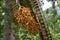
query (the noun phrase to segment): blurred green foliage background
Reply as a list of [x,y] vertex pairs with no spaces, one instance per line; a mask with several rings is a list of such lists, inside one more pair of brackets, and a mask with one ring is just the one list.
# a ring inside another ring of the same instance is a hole
[[[46,24],[48,24],[48,27],[50,31],[53,40],[60,40],[60,13],[58,13],[55,6],[55,3],[53,2],[53,0],[47,0],[47,1],[51,1],[53,6],[52,7],[44,11],[42,10],[44,15],[45,15],[43,16]],[[15,33],[15,37],[20,39],[19,40],[21,39],[21,40],[40,40],[39,34],[38,34],[34,36],[34,35],[30,35],[26,33],[26,31],[22,29],[22,25],[21,28],[19,28],[18,30],[15,30],[17,32]],[[0,39],[3,38],[3,27],[4,27],[4,22],[5,20],[4,20],[4,14],[6,13],[4,12],[5,2],[4,0],[0,0]],[[17,25],[16,25],[12,22],[12,28],[14,26],[16,27]],[[60,2],[59,2],[60,3]],[[59,4],[60,5],[60,4]]]

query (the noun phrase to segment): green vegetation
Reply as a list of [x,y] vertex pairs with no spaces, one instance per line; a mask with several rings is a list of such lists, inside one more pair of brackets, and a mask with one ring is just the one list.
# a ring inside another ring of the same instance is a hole
[[[50,1],[51,1],[53,6],[50,8],[44,11],[42,10],[44,15],[43,17],[44,17],[45,23],[48,24],[48,28],[49,28],[53,40],[60,40],[60,13],[58,14],[58,12],[56,11],[56,9],[55,9],[56,7],[55,7],[55,3],[52,0],[49,0]],[[21,40],[40,40],[39,34],[36,34],[36,35],[30,35],[26,33],[26,30],[25,30],[22,28],[22,25],[19,26],[17,26],[17,23],[14,21],[11,23],[12,24],[12,28],[14,28],[12,30],[14,30],[14,36],[15,36],[16,40],[20,40],[21,39]],[[0,0],[0,39],[3,38],[4,35],[4,31],[3,30],[4,28],[3,28],[5,24],[4,22],[5,22],[5,20],[4,17],[5,15],[4,14],[5,14],[5,1],[4,0]],[[32,6],[33,6],[32,2],[31,2]],[[59,6],[60,6],[60,4],[58,3]],[[48,1],[48,0],[47,0]]]

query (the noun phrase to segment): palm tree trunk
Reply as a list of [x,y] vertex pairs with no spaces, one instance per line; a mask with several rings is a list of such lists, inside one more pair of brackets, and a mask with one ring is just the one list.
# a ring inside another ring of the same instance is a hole
[[39,0],[33,0],[34,4],[34,9],[35,7],[36,14],[39,20],[40,26],[40,34],[39,32],[41,39],[42,40],[52,40],[50,33],[49,33],[45,24],[43,18],[41,11],[41,6],[40,8]]
[[[5,22],[3,30],[4,34],[3,32],[4,36],[3,34],[3,40],[15,40],[15,37],[13,35],[14,31],[13,33],[11,22],[12,24],[12,10],[11,10],[14,3],[16,3],[14,1],[16,0],[5,0],[5,17],[4,15]],[[13,1],[13,4],[12,3]]]

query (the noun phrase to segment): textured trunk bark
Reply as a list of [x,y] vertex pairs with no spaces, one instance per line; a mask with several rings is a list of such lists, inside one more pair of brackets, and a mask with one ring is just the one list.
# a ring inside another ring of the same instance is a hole
[[[12,20],[12,10],[11,10],[13,6],[13,5],[15,2],[14,1],[16,0],[12,1],[14,0],[5,0],[5,17],[4,15],[5,22],[3,30],[4,34],[3,36],[3,40],[15,40],[15,37],[13,35],[12,24],[11,26]],[[13,3],[13,4],[12,5],[12,3]]]
[[41,11],[41,8],[39,4],[39,0],[33,0],[34,4],[34,8],[36,12],[35,12],[39,20],[40,24],[40,34],[39,32],[41,39],[42,40],[52,40],[51,36],[47,29],[48,29],[45,24],[43,18]]

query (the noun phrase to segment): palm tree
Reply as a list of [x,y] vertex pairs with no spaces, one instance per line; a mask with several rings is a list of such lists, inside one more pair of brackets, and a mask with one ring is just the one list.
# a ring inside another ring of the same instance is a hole
[[[48,31],[45,25],[44,21],[42,17],[40,7],[39,9],[39,4],[36,2],[39,0],[33,0],[33,6],[32,8],[32,5],[30,4],[28,5],[27,3],[30,1],[25,0],[27,1],[24,0],[24,1],[20,3],[23,4],[27,6],[30,6],[30,9],[31,7],[33,11],[33,8],[34,8],[36,12],[35,12],[38,18],[40,26],[39,24],[40,28],[40,31],[41,29],[40,33],[39,33],[42,40],[52,40],[50,34],[49,32],[48,34]],[[32,1],[32,0],[30,2],[31,4]],[[27,4],[22,3],[24,2]],[[44,33],[45,33],[45,34],[44,35]]]

